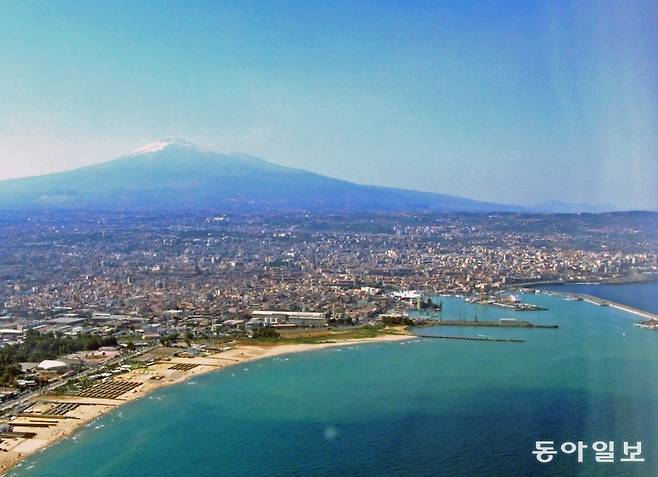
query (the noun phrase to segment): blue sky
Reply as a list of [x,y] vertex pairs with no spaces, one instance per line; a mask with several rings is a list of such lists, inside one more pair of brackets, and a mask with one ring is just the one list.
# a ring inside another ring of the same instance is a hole
[[486,200],[529,204],[552,200],[613,204],[621,207],[658,208],[658,8],[655,1],[558,1],[328,2],[75,1],[6,1],[0,3],[0,179],[46,173],[111,159],[159,138],[177,136],[217,150],[246,152],[274,162],[359,182],[441,192]]

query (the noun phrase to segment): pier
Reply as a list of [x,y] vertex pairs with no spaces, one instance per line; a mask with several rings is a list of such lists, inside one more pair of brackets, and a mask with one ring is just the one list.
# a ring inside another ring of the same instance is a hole
[[550,292],[566,298],[571,297],[579,298],[588,303],[600,306],[607,306],[651,320],[658,321],[658,314],[650,312],[627,305],[610,300],[597,297],[591,295],[576,293],[572,293],[557,291],[552,291]]
[[515,320],[513,321],[496,321],[492,320],[476,321],[443,320],[441,321],[432,321],[427,324],[430,326],[449,326],[472,327],[488,327],[511,328],[529,328],[552,329],[556,329],[560,327],[557,325],[552,325],[535,324],[531,322]]
[[521,343],[527,342],[522,339],[504,338],[482,337],[463,337],[459,336],[437,335],[415,335],[421,338],[440,339],[460,340],[471,341],[477,341],[498,342]]
[[651,320],[658,320],[658,315],[647,311],[643,310],[627,305],[608,300],[603,299],[589,295],[576,295],[584,300],[583,301],[601,306],[608,306],[623,311]]

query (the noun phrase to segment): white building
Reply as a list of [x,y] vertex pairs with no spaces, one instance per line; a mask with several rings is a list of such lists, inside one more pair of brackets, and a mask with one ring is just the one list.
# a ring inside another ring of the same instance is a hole
[[38,369],[46,371],[61,372],[65,372],[69,370],[69,365],[63,361],[55,360],[43,360],[37,367]]
[[277,311],[257,310],[251,312],[254,320],[255,319],[262,322],[264,326],[270,326],[282,324],[292,324],[304,327],[317,327],[326,325],[326,321],[325,314],[320,312]]

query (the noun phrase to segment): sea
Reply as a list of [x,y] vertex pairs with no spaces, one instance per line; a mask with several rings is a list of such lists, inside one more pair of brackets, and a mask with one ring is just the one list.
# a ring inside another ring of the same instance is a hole
[[[396,342],[347,346],[271,358],[196,377],[186,383],[159,390],[103,416],[70,437],[27,459],[8,475],[15,477],[334,476],[658,476],[658,333],[633,326],[638,317],[620,310],[543,294],[522,295],[522,300],[545,307],[546,311],[516,312],[485,305],[474,305],[456,297],[442,297],[444,319],[493,320],[515,318],[541,324],[558,324],[559,329],[433,327],[417,329],[422,334],[520,339],[521,343],[417,338]],[[643,284],[614,289],[629,296],[604,296],[640,308],[656,310],[651,294],[633,293],[634,287],[656,286]],[[592,446],[595,442],[614,443],[614,462],[599,462]],[[555,451],[550,462],[539,463],[534,453],[537,441],[552,441]],[[634,446],[641,441],[641,461],[625,462],[624,443]]]
[[570,284],[545,286],[541,289],[568,293],[578,293],[590,295],[609,300],[636,307],[653,313],[658,314],[658,281],[648,281],[650,282],[636,283],[604,284]]

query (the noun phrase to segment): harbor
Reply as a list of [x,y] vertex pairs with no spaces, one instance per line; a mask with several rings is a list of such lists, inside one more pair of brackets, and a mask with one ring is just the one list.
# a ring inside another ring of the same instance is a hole
[[512,294],[506,295],[474,295],[465,299],[468,303],[483,305],[487,305],[512,311],[545,311],[545,308],[532,303],[522,303],[519,298]]

